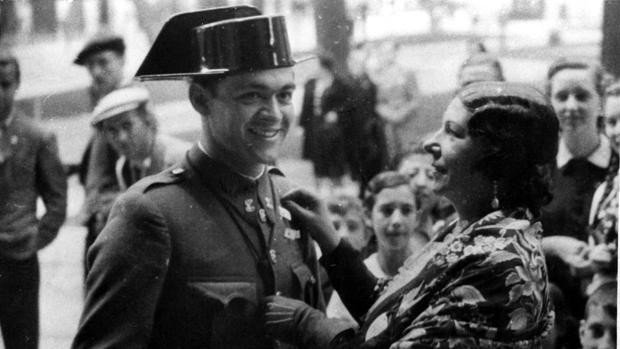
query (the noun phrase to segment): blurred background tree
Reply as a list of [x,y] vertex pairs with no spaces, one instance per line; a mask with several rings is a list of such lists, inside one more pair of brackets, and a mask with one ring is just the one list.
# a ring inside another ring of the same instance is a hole
[[620,25],[618,21],[620,18],[620,1],[616,0],[605,0],[604,2],[602,32],[603,30],[601,59],[603,67],[616,78],[620,78]]
[[346,66],[347,59],[350,49],[350,42],[353,26],[353,22],[349,16],[346,5],[345,0],[314,0],[313,4],[314,8],[314,16],[316,25],[317,43],[317,47],[318,51],[328,54],[334,58],[336,72],[344,74],[347,70]]
[[8,0],[6,1],[0,1],[0,42],[12,42],[19,29],[19,20],[16,11],[15,0]]

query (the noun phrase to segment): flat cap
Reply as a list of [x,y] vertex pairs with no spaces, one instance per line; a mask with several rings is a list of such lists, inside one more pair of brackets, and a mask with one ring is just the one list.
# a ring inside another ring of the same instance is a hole
[[107,119],[111,118],[120,114],[137,108],[141,105],[149,102],[150,98],[149,92],[146,88],[137,86],[128,86],[113,91],[102,98],[95,107],[93,113],[91,124],[94,126]]
[[84,65],[88,57],[96,53],[108,50],[116,52],[122,55],[124,54],[126,48],[124,39],[118,35],[106,32],[101,32],[97,34],[86,43],[73,62],[78,65]]

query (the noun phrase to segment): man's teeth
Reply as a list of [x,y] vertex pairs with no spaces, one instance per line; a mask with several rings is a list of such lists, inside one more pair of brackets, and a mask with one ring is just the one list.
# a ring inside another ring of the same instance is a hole
[[265,130],[255,129],[251,129],[252,132],[260,136],[270,138],[270,137],[274,137],[279,131],[280,130]]

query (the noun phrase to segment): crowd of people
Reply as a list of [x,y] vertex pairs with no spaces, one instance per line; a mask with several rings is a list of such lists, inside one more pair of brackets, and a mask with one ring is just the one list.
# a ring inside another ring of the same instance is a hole
[[[36,253],[53,241],[66,217],[68,175],[78,175],[86,193],[80,222],[87,227],[84,261],[84,308],[72,348],[553,348],[616,348],[617,289],[618,171],[620,144],[620,85],[592,61],[563,57],[549,66],[545,92],[524,83],[507,82],[500,62],[481,45],[459,68],[457,88],[435,133],[414,138],[420,125],[420,93],[414,73],[395,62],[400,45],[388,42],[375,61],[384,68],[380,73],[367,67],[373,53],[363,45],[352,51],[348,76],[340,74],[329,54],[319,54],[317,73],[305,83],[299,116],[293,106],[294,66],[283,16],[267,16],[246,5],[180,13],[166,21],[132,81],[123,75],[125,41],[112,33],[98,34],[87,42],[74,60],[91,74],[92,136],[79,165],[61,164],[55,137],[13,105],[20,82],[20,63],[8,49],[0,49],[0,266],[0,326],[6,349],[39,347],[39,264]],[[140,81],[153,80],[161,84],[170,79],[188,80],[188,100],[201,117],[200,136],[193,145],[160,131],[149,91]],[[303,157],[313,163],[315,187],[301,189],[277,168],[279,150],[295,119],[303,130]],[[37,199],[44,201],[45,215],[37,217]],[[356,193],[338,190],[355,182]]]

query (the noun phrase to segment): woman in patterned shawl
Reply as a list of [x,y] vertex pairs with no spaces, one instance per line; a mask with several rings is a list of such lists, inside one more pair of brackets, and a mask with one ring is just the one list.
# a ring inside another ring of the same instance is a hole
[[358,254],[335,235],[326,218],[324,204],[308,191],[298,190],[291,193],[283,201],[301,228],[311,233],[323,251],[321,262],[328,272],[330,279],[350,312],[361,324],[359,331],[336,332],[333,321],[301,302],[277,296],[267,298],[265,318],[267,331],[277,338],[307,347],[332,348],[538,348],[552,322],[546,268],[540,242],[542,227],[536,220],[541,206],[550,200],[546,173],[557,152],[558,122],[544,95],[529,86],[503,82],[482,82],[469,85],[462,89],[446,110],[441,128],[424,146],[433,156],[437,182],[435,191],[451,200],[458,214],[458,219],[436,235],[423,250],[409,258],[394,279],[387,283],[376,279],[365,269]]

